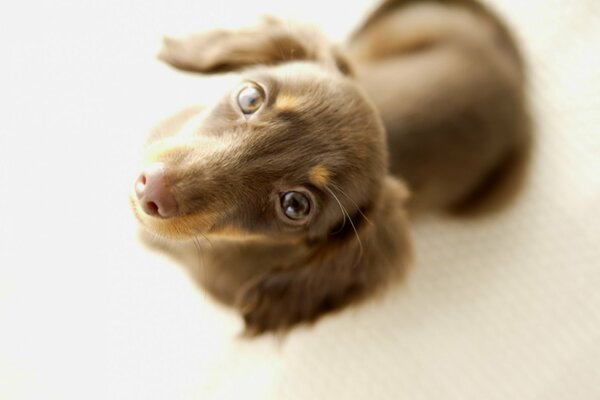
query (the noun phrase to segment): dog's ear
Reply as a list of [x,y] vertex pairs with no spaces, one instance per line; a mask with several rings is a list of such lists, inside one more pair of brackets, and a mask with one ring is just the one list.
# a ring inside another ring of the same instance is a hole
[[340,50],[333,47],[315,30],[306,27],[284,24],[273,18],[265,18],[260,26],[238,30],[218,30],[195,34],[182,38],[164,38],[163,46],[158,55],[159,59],[178,69],[192,72],[213,73],[237,70],[257,65],[272,65],[285,62],[305,60],[320,62],[338,68],[343,74],[348,74],[351,69],[347,60],[342,54]]
[[336,46],[332,48],[332,53],[334,60],[335,64],[338,69],[342,74],[350,77],[354,77],[355,75],[354,69],[349,59],[346,55],[341,49],[340,47]]
[[356,216],[354,222],[347,221],[344,229],[326,240],[312,256],[301,265],[288,267],[269,273],[250,283],[237,300],[237,305],[242,313],[246,324],[246,334],[253,335],[268,331],[284,332],[296,324],[314,321],[324,314],[364,298],[403,276],[411,256],[411,250],[406,217],[403,204],[407,196],[407,191],[404,185],[392,178],[386,178],[380,200],[366,215]]

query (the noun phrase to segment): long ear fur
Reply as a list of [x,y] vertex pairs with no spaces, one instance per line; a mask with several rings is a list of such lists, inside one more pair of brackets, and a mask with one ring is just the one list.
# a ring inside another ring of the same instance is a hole
[[349,74],[351,69],[347,60],[316,31],[310,28],[284,24],[272,18],[266,18],[261,25],[256,27],[230,31],[224,30],[217,30],[191,35],[180,39],[174,38],[164,38],[163,46],[158,55],[159,59],[178,69],[192,72],[213,73],[237,70],[256,65],[271,65],[286,62],[303,60],[320,62],[338,68],[343,74]]
[[382,193],[377,204],[365,216],[361,216],[361,222],[355,221],[356,233],[351,227],[337,235],[328,238],[303,265],[271,272],[250,283],[238,299],[237,304],[244,317],[247,335],[255,335],[268,331],[284,332],[298,323],[314,321],[325,313],[362,299],[402,276],[411,257],[411,251],[407,223],[403,205],[408,193],[405,186],[389,176],[385,181]]

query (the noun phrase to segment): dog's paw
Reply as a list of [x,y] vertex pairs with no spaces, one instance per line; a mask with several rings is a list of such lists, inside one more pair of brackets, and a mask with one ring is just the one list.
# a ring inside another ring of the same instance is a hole
[[267,275],[250,285],[238,299],[237,304],[245,322],[245,335],[250,336],[255,336],[265,332],[274,332],[283,333],[296,324],[314,319],[316,315],[310,295],[303,286],[302,282],[295,279],[294,274],[287,272],[280,272]]
[[237,306],[243,316],[245,324],[245,335],[254,336],[267,332],[284,333],[299,324],[311,324],[325,314],[339,309],[347,304],[360,298],[364,290],[360,283],[345,282],[324,277],[316,276],[310,273],[313,269],[308,268],[303,270],[294,270],[275,272],[262,277],[247,287],[237,301]]

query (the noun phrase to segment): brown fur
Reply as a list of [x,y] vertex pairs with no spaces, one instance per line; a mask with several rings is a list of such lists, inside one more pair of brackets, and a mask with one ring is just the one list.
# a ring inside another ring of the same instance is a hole
[[391,172],[403,178],[409,185],[412,195],[411,210],[443,209],[465,213],[499,208],[511,199],[518,189],[529,154],[530,144],[529,125],[524,96],[524,75],[522,59],[506,27],[478,2],[470,0],[419,1],[411,0],[386,1],[354,35],[347,50],[357,67],[357,76],[380,111],[387,130]]
[[[385,1],[352,37],[345,47],[332,46],[312,29],[288,27],[269,19],[257,28],[194,35],[182,40],[168,39],[159,57],[179,69],[204,73],[239,71],[241,82],[258,82],[267,93],[265,103],[256,114],[246,119],[236,107],[236,88],[207,108],[186,110],[164,122],[150,137],[146,161],[164,163],[168,185],[179,205],[179,215],[166,220],[145,215],[133,199],[132,206],[143,225],[163,237],[196,239],[207,236],[211,245],[200,244],[202,265],[197,274],[200,281],[218,299],[237,308],[244,317],[247,332],[284,331],[298,323],[314,321],[323,314],[363,299],[402,276],[410,255],[405,206],[407,191],[401,181],[406,181],[413,195],[408,205],[412,211],[438,209],[462,212],[488,208],[511,196],[527,159],[529,143],[523,88],[522,60],[506,28],[485,8],[475,1]],[[314,196],[314,214],[305,225],[286,223],[276,211],[279,194],[300,186]]]

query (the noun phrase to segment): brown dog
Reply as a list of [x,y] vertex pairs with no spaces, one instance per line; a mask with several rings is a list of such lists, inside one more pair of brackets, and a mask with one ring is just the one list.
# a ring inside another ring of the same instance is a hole
[[285,330],[298,323],[313,321],[323,314],[366,297],[402,276],[410,254],[405,207],[408,192],[401,181],[406,181],[412,195],[407,205],[411,211],[436,209],[458,211],[489,209],[513,192],[528,154],[529,136],[523,94],[522,60],[506,28],[486,9],[473,0],[422,1],[392,0],[383,3],[352,37],[345,49],[334,47],[311,29],[287,27],[271,19],[255,29],[209,32],[181,40],[167,39],[160,58],[179,69],[204,73],[240,71],[239,85],[206,108],[190,108],[168,119],[153,132],[146,150],[146,164],[130,200],[136,216],[148,230],[166,238],[194,240],[206,236],[210,243],[201,245],[202,283],[216,298],[241,310],[249,333]]

